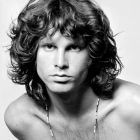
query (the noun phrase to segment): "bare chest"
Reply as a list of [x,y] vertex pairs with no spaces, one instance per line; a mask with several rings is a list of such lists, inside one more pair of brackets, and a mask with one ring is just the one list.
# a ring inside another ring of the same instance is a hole
[[[98,127],[96,133],[95,139],[94,140],[140,140],[140,136],[137,132],[137,130],[133,129],[129,126],[123,124],[119,124],[119,122],[116,122],[116,124],[114,119],[114,123],[110,124],[108,122],[104,121],[102,121],[98,122]],[[65,128],[63,131],[57,130],[54,128],[52,128],[54,135],[52,138],[50,132],[48,131],[50,133],[46,134],[49,135],[49,139],[47,140],[93,140],[94,137],[93,127],[92,127],[85,130],[75,131],[70,131],[69,129]],[[45,136],[42,140],[46,140]],[[38,132],[35,133],[42,133],[42,131]],[[44,129],[46,128],[41,128]],[[43,133],[42,135],[44,135]]]
[[[127,121],[121,117],[120,116],[116,111],[112,111],[108,110],[110,111],[105,111],[108,113],[99,114],[97,130],[96,131],[95,139],[94,140],[140,140],[140,128],[136,127],[132,122]],[[69,127],[64,127],[64,128],[60,130],[57,126],[58,126],[57,123],[52,123],[55,121],[51,121],[52,128],[51,128],[54,134],[54,135],[52,138],[50,132],[49,127],[46,122],[47,121],[39,121],[42,119],[38,119],[38,122],[36,126],[31,130],[30,134],[34,134],[35,139],[34,140],[40,140],[38,139],[45,140],[93,140],[94,137],[94,127],[94,122],[89,122],[92,123],[93,123],[90,127],[86,127],[83,125],[78,125],[77,130],[70,130]],[[27,139],[25,140],[29,140],[31,139]],[[30,137],[33,139],[32,136]],[[71,122],[68,123],[71,124]]]
[[131,124],[126,124],[126,123],[115,120],[110,120],[110,122],[106,121],[101,121],[99,125],[98,123],[98,127],[96,135],[96,140],[140,140],[140,136],[137,129],[130,125]]

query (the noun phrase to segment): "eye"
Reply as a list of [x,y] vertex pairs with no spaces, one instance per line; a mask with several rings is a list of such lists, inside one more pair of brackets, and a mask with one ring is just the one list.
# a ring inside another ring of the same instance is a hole
[[75,51],[79,51],[83,48],[81,46],[75,45],[71,45],[70,47],[69,45],[69,50]]
[[53,51],[56,47],[54,45],[48,44],[46,44],[42,47],[47,51]]

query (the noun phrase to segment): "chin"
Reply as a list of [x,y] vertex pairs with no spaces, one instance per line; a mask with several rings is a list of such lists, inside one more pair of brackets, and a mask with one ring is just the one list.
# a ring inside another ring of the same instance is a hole
[[67,93],[71,91],[72,91],[73,87],[74,88],[72,84],[61,84],[55,83],[57,84],[51,84],[47,85],[47,89],[52,92],[55,93]]

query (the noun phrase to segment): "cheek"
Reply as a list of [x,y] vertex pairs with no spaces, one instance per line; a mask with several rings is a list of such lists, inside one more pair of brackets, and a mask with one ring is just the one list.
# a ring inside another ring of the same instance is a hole
[[37,72],[38,74],[41,79],[45,76],[46,76],[46,75],[48,72],[50,66],[49,62],[50,64],[50,60],[47,60],[49,59],[45,57],[47,56],[42,53],[41,52],[40,50],[37,55],[36,63],[37,65]]
[[78,64],[76,64],[79,68],[80,69],[82,70],[83,68],[84,70],[88,69],[91,63],[91,60],[87,53],[84,54],[78,57],[74,60],[72,61],[76,63]]
[[53,55],[50,54],[45,52],[43,48],[39,48],[37,55],[37,59],[36,60],[38,68],[43,69],[43,67],[45,71],[46,70],[50,68],[50,67],[53,63]]
[[83,79],[84,77],[85,79],[88,73],[88,70],[91,63],[91,60],[88,55],[83,55],[85,56],[75,58],[72,62],[73,62],[75,67],[74,66],[75,69],[74,70],[77,76],[82,78]]

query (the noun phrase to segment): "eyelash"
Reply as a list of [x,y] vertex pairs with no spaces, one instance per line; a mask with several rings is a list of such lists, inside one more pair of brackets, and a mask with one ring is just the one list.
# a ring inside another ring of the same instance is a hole
[[53,48],[56,46],[50,45],[49,44],[44,47],[51,48],[49,47]]
[[[72,50],[74,47],[74,51],[75,50],[79,51],[82,50],[82,47],[77,45],[73,45],[69,46],[69,51],[71,47]],[[78,49],[79,50],[77,50],[77,49]]]
[[[82,47],[77,45],[72,45],[68,47],[67,50],[77,51],[77,52],[82,50]],[[42,46],[47,50],[51,50],[57,48],[55,46],[49,44]],[[74,49],[73,50],[73,48],[74,48]]]

